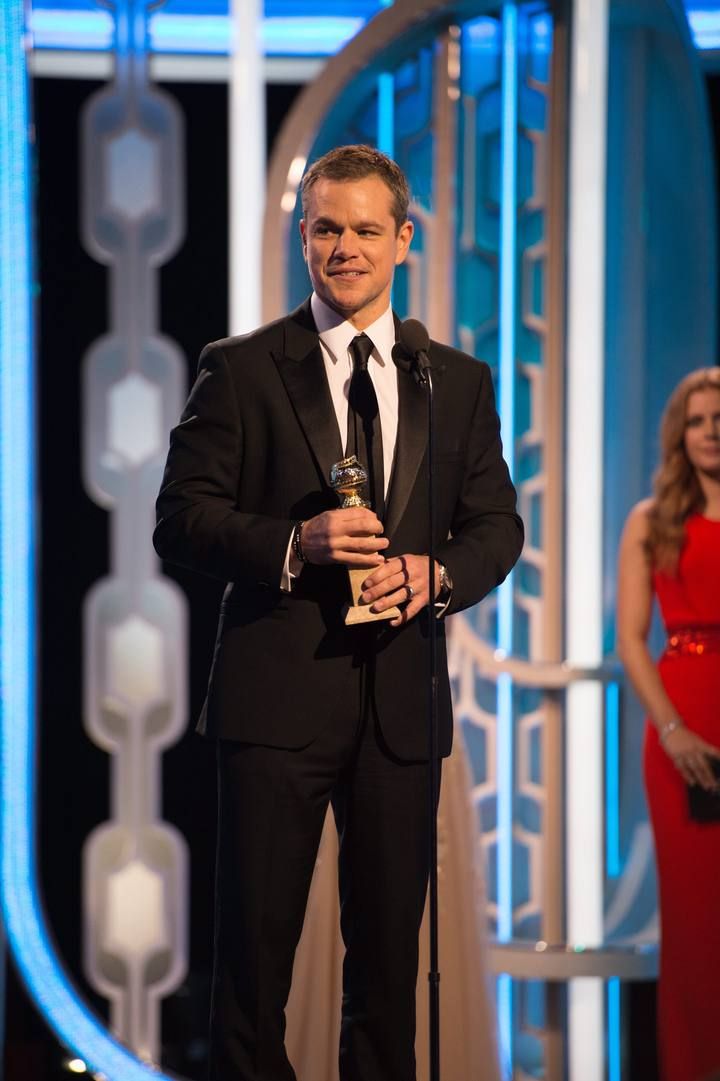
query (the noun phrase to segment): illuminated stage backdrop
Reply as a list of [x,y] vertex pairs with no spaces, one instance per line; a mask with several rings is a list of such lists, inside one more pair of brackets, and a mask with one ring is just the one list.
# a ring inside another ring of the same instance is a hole
[[[679,375],[713,355],[715,269],[713,183],[705,103],[684,12],[677,0],[615,0],[610,6],[606,245],[588,242],[587,259],[606,282],[605,380],[591,418],[605,445],[587,468],[605,469],[605,498],[594,539],[605,577],[588,582],[594,604],[600,596],[600,664],[574,665],[563,615],[577,599],[566,597],[563,550],[585,508],[564,498],[565,408],[577,430],[567,375],[583,386],[582,335],[564,342],[568,288],[582,278],[582,240],[566,211],[580,193],[566,190],[568,113],[584,84],[593,42],[574,56],[565,3],[400,0],[369,23],[306,91],[279,138],[268,181],[263,298],[267,317],[278,315],[308,291],[296,237],[297,185],[306,161],[336,143],[365,139],[393,153],[411,177],[419,242],[394,291],[396,309],[427,321],[431,333],[487,359],[495,373],[508,456],[513,464],[529,541],[511,583],[477,609],[454,619],[451,658],[457,706],[472,764],[474,800],[485,846],[503,1052],[517,1079],[565,1074],[566,981],[607,980],[608,1075],[619,1078],[618,979],[653,973],[654,903],[650,852],[639,779],[638,717],[620,694],[612,661],[614,561],[619,525],[627,507],[646,490],[660,404]],[[148,539],[166,434],[182,406],[179,356],[157,330],[156,267],[172,253],[182,231],[182,134],[172,103],[148,84],[146,16],[155,3],[118,0],[115,81],[92,102],[85,120],[85,237],[90,252],[110,266],[111,328],[86,359],[85,478],[91,495],[112,513],[111,575],[86,600],[86,720],[89,733],[113,758],[109,821],[89,838],[86,853],[86,963],[91,980],[113,1003],[113,1026],[143,1057],[157,1056],[156,1001],[179,980],[185,961],[185,850],[181,837],[160,818],[159,755],[177,736],[184,718],[185,613],[181,597],[158,574]],[[72,989],[53,951],[40,907],[33,833],[32,347],[29,314],[27,134],[21,4],[7,3],[0,16],[5,83],[0,141],[2,232],[16,243],[0,268],[2,295],[2,795],[3,915],[17,965],[52,1026],[94,1069],[126,1081],[157,1077],[105,1033]],[[582,733],[585,717],[567,710],[567,689],[576,682],[605,687],[604,763],[590,763],[594,781],[605,771],[604,851],[587,853],[595,869],[603,862],[601,942],[580,942],[568,936],[565,812],[568,732]],[[597,1077],[605,1066],[572,1058],[572,1081]],[[586,31],[587,0],[575,0],[576,31]],[[582,153],[583,131],[575,125],[570,151]],[[576,1054],[582,1031],[570,1023]]]

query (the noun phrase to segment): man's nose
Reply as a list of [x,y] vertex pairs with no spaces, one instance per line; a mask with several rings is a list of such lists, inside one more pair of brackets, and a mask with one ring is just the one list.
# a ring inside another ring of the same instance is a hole
[[357,235],[352,229],[344,229],[339,233],[335,247],[335,254],[342,257],[348,258],[358,253]]

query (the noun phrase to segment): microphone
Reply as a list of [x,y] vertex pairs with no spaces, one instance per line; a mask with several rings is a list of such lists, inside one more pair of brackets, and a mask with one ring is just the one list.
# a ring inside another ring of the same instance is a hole
[[430,341],[427,329],[419,320],[409,319],[401,323],[399,329],[399,338],[392,352],[394,362],[401,370],[412,372],[419,383],[426,383],[426,372],[430,367],[428,352]]

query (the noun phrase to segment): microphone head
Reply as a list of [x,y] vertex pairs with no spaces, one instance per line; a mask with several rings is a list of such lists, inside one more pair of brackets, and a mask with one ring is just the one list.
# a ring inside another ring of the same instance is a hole
[[425,326],[419,321],[415,319],[407,319],[400,324],[399,331],[399,341],[406,353],[413,357],[417,356],[420,353],[427,353],[430,343],[429,335]]
[[399,340],[392,348],[392,357],[393,361],[398,368],[406,373],[410,373],[415,367],[415,362],[413,358],[405,349]]

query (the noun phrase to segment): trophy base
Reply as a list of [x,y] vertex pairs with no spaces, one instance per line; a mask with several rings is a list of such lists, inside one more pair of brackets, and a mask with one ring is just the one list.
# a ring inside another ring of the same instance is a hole
[[400,609],[394,606],[379,613],[372,612],[369,605],[347,605],[345,609],[345,616],[344,621],[347,626],[397,618],[401,615]]
[[345,611],[345,625],[352,625],[398,618],[401,614],[400,609],[394,606],[379,613],[372,612],[370,605],[360,603],[360,596],[362,592],[362,583],[370,572],[368,568],[348,568],[348,573],[353,601],[352,604],[347,605]]

